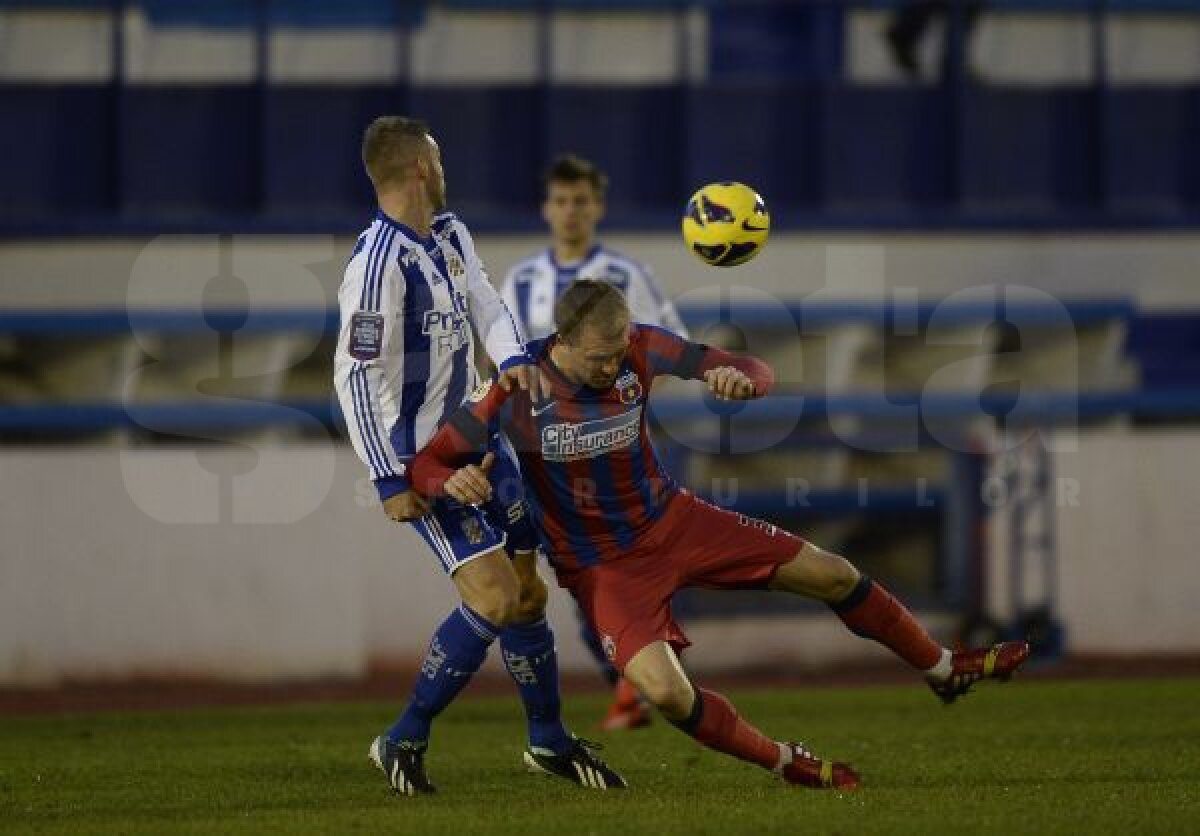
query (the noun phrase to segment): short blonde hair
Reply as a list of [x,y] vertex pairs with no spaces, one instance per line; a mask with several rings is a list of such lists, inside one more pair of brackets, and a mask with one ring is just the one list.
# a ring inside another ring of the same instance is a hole
[[386,115],[374,119],[364,133],[361,152],[363,162],[369,177],[377,190],[403,182],[407,178],[407,168],[427,151],[429,130],[425,122],[419,119],[395,115]]
[[598,329],[607,336],[618,332],[628,324],[630,315],[626,299],[620,290],[608,282],[592,279],[580,279],[573,282],[561,295],[555,305],[554,314],[556,327],[559,335],[566,342],[573,343],[576,336],[586,327]]

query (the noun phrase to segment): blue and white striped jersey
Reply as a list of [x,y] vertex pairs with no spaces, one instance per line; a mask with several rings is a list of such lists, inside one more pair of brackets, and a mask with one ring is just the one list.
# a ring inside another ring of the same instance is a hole
[[490,282],[465,225],[449,212],[435,216],[428,240],[379,211],[373,223],[359,236],[339,290],[340,330],[335,357],[334,380],[352,444],[384,499],[408,489],[407,463],[479,383],[474,360],[473,324],[493,361],[502,369],[528,360],[514,320]]
[[611,249],[596,244],[577,264],[561,265],[555,261],[553,250],[548,249],[518,263],[508,273],[502,287],[502,296],[518,322],[526,339],[530,341],[545,338],[555,331],[553,310],[556,300],[571,282],[578,278],[605,280],[622,290],[629,304],[632,320],[637,323],[662,327],[685,339],[688,333],[673,304],[663,293],[656,280],[647,267]]

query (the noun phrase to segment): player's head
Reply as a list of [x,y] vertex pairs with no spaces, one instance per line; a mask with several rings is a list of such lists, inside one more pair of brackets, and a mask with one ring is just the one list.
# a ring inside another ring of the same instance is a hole
[[568,154],[556,157],[544,174],[544,198],[542,213],[555,241],[574,246],[589,244],[594,236],[596,227],[604,214],[608,178],[595,164],[578,156]]
[[628,348],[630,315],[626,301],[620,290],[607,282],[581,278],[572,283],[559,298],[555,306],[555,320],[561,348],[556,362],[567,376],[578,383],[584,383],[595,388],[606,389],[613,385]]
[[440,151],[427,126],[421,119],[390,115],[377,117],[365,130],[362,145],[362,160],[378,195],[402,190],[415,183],[419,185],[436,213],[446,206],[444,173],[441,162]]

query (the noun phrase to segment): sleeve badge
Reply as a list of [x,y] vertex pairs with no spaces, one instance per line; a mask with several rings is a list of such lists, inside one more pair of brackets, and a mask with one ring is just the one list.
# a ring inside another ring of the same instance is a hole
[[348,352],[351,356],[360,361],[376,360],[381,354],[384,330],[384,318],[382,314],[359,311],[353,315],[350,322]]

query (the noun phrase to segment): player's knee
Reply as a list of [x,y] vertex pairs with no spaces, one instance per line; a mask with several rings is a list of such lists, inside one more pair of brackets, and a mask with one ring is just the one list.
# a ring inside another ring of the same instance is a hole
[[520,602],[520,589],[516,583],[494,582],[476,587],[465,601],[468,606],[489,622],[497,627],[503,627],[516,621]]
[[514,621],[521,623],[536,620],[544,614],[548,598],[548,592],[545,582],[536,573],[530,577],[522,578],[518,602],[514,616]]
[[666,718],[673,720],[679,720],[687,717],[691,709],[694,692],[686,678],[674,672],[643,670],[633,673],[627,669],[625,674],[648,702],[655,706]]
[[792,592],[809,596],[828,602],[841,601],[852,592],[860,576],[856,568],[843,557],[807,544],[794,560],[780,570],[772,587],[785,589]]
[[839,555],[826,553],[827,558],[824,569],[823,576],[825,599],[835,601],[839,601],[844,599],[852,593],[860,577],[858,570],[847,560]]

